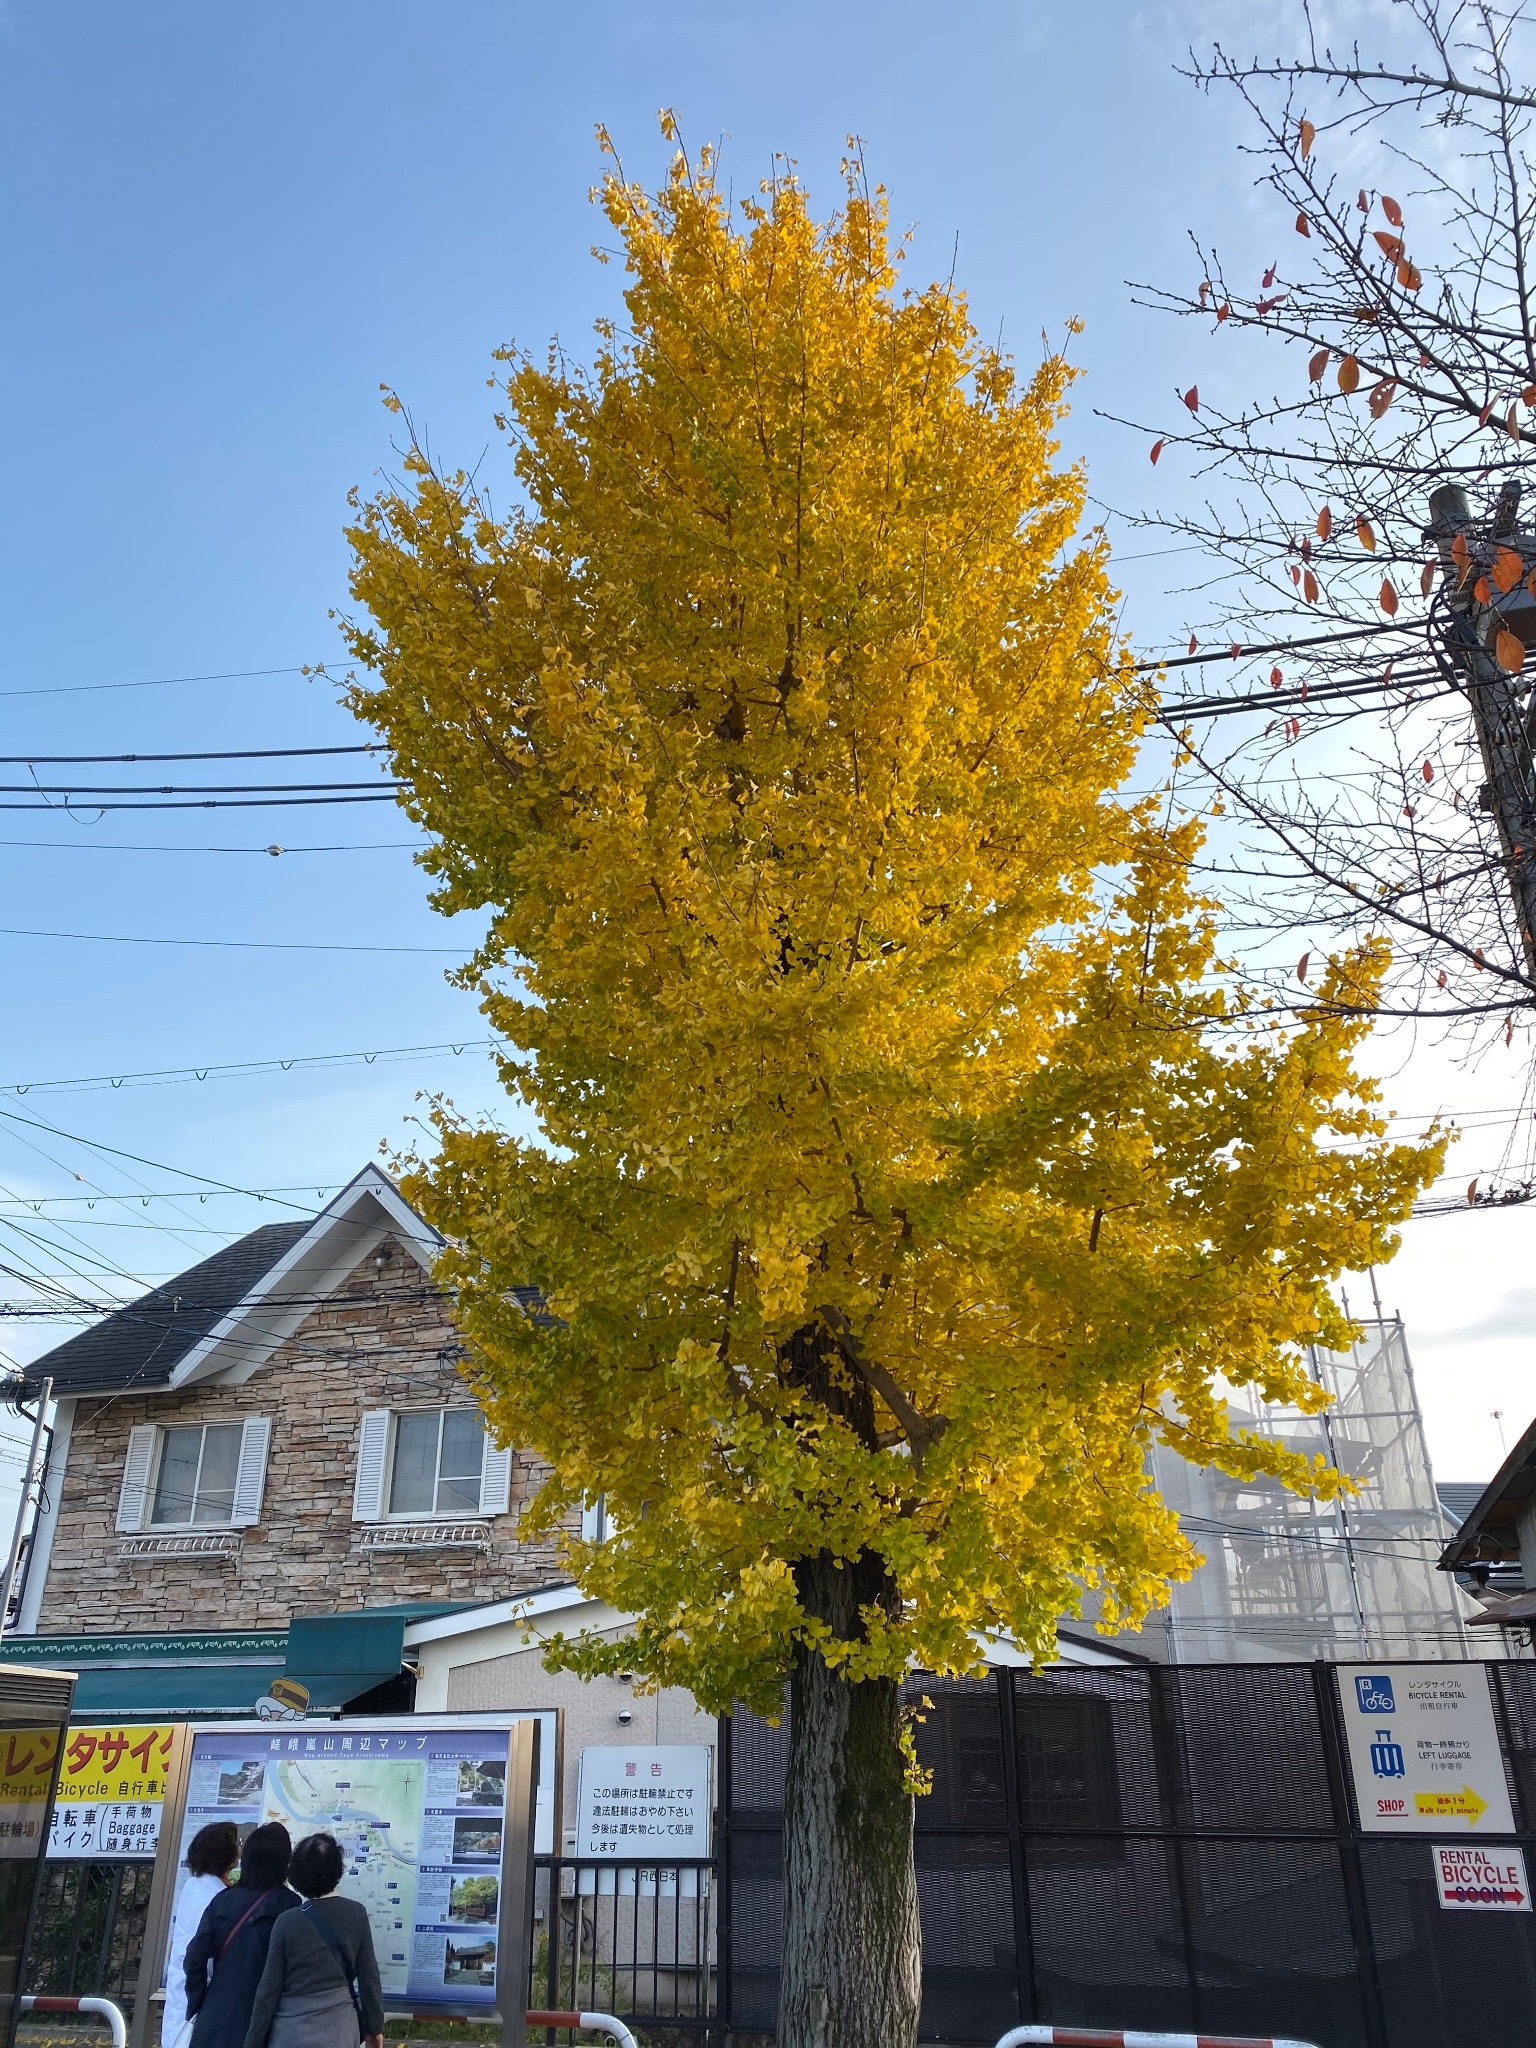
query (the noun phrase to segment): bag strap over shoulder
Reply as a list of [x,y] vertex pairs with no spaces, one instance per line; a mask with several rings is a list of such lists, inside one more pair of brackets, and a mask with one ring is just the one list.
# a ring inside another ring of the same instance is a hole
[[256,1899],[235,1924],[221,1945],[216,1963],[222,1959],[235,1937],[252,1917],[264,1901],[271,1896],[273,1888],[269,1888],[258,1894]]
[[359,2039],[363,2038],[360,1996],[357,1984],[355,1967],[350,1964],[339,1939],[323,1911],[316,1910],[314,1901],[305,1899],[299,1909],[306,1917],[309,1923],[329,1949],[340,1966],[358,2019]]

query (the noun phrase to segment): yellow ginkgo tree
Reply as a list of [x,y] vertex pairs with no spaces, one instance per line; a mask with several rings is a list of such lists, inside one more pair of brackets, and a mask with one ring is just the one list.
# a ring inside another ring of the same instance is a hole
[[1074,543],[1085,485],[1055,458],[1069,368],[1052,354],[1026,379],[979,339],[952,287],[899,291],[882,200],[852,168],[842,210],[820,223],[788,173],[734,212],[713,171],[680,155],[657,196],[610,170],[601,198],[627,263],[627,325],[600,323],[593,367],[507,354],[504,408],[522,499],[504,514],[409,443],[404,481],[360,508],[353,530],[358,712],[385,736],[445,911],[487,910],[489,936],[465,975],[509,1043],[502,1078],[538,1121],[539,1143],[439,1115],[440,1149],[408,1189],[449,1240],[444,1259],[493,1428],[552,1468],[525,1525],[551,1529],[583,1498],[606,1498],[612,1539],[568,1548],[579,1583],[637,1617],[623,1644],[570,1643],[566,1661],[689,1687],[706,1707],[791,1711],[781,2038],[786,2048],[896,2048],[915,2039],[921,1959],[899,1682],[908,1670],[971,1671],[996,1633],[1048,1657],[1057,1618],[1091,1600],[1106,1623],[1136,1623],[1196,1558],[1147,1480],[1147,1446],[1328,1490],[1337,1481],[1274,1443],[1230,1434],[1221,1385],[1315,1407],[1297,1347],[1347,1338],[1327,1281],[1382,1258],[1438,1151],[1391,1144],[1351,1061],[1383,962],[1373,951],[1335,966],[1314,1010],[1283,1030],[1232,1015],[1218,992],[1211,907],[1188,893],[1194,837],[1120,795],[1150,705],[1117,632],[1103,539]]

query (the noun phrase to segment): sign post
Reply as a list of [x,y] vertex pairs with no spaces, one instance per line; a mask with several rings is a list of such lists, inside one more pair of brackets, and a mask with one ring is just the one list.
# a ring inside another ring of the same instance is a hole
[[506,1783],[505,1824],[498,1930],[497,1986],[502,2048],[525,2048],[525,2012],[529,2003],[535,1902],[535,1818],[539,1779],[540,1724],[535,1719],[515,1724],[509,1732]]
[[181,1850],[182,1822],[192,1745],[192,1728],[185,1723],[174,1726],[169,1752],[164,1763],[160,1826],[140,1953],[139,1975],[130,2025],[129,2048],[146,2048],[153,1996],[160,1988],[159,1964],[164,1957],[169,1937]]

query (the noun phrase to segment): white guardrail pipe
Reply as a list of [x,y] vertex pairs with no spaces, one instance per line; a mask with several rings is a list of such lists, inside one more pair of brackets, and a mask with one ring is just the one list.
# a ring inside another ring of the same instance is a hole
[[1008,2030],[998,2041],[995,2048],[1313,2048],[1313,2044],[1277,2037],[1245,2037],[1165,2032],[1098,2030],[1067,2026],[1025,2025]]
[[88,2014],[104,2019],[111,2030],[113,2048],[127,2048],[127,2027],[124,2015],[114,2001],[98,1996],[63,1996],[23,1995],[19,2001],[22,2012]]

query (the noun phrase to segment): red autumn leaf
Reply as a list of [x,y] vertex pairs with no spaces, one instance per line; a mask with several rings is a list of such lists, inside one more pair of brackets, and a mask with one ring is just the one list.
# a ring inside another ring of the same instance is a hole
[[1322,378],[1330,358],[1330,349],[1324,348],[1316,352],[1310,360],[1308,373],[1310,381],[1317,382]]
[[1489,581],[1486,576],[1480,576],[1474,585],[1474,596],[1479,603],[1486,605],[1492,602],[1492,593]]
[[1303,682],[1300,692],[1300,697],[1303,702],[1306,700],[1310,686],[1307,682]]
[[1435,565],[1431,562],[1426,562],[1421,570],[1420,583],[1421,595],[1427,596],[1432,589],[1435,572]]
[[1229,303],[1225,302],[1216,309],[1216,318],[1218,323],[1226,321],[1230,316],[1231,308]]
[[1445,971],[1441,970],[1438,974],[1437,979],[1437,985],[1440,989],[1444,989],[1447,985],[1448,977]]
[[1536,384],[1531,384],[1523,388],[1520,394],[1520,401],[1529,408],[1536,407]]
[[1504,424],[1507,433],[1512,440],[1518,443],[1521,438],[1517,407],[1513,402],[1509,408]]
[[1475,948],[1473,957],[1474,959],[1474,964],[1478,971],[1484,971],[1485,964],[1483,950],[1480,948]]
[[1491,399],[1481,410],[1478,417],[1480,426],[1486,426],[1492,412],[1493,407]]
[[1498,632],[1494,645],[1495,658],[1501,668],[1512,674],[1518,673],[1524,665],[1525,649],[1522,641],[1505,627]]
[[1380,592],[1380,602],[1382,610],[1390,617],[1397,613],[1399,602],[1398,595],[1390,579],[1383,579]]
[[1193,386],[1184,394],[1182,401],[1193,414],[1198,412],[1199,399],[1197,386]]
[[1524,573],[1522,556],[1515,550],[1506,546],[1500,546],[1496,548],[1491,571],[1492,581],[1501,593],[1509,593],[1522,581]]
[[1196,652],[1198,644],[1196,636],[1191,634],[1188,645],[1188,652],[1191,656]]
[[1332,528],[1332,517],[1330,507],[1324,504],[1317,515],[1315,529],[1319,539],[1326,542],[1330,536]]
[[1360,365],[1353,354],[1346,354],[1341,361],[1337,374],[1338,389],[1346,395],[1352,395],[1358,387],[1360,380]]
[[1312,603],[1317,602],[1319,595],[1319,587],[1317,579],[1310,569],[1305,574],[1303,581],[1303,593],[1307,602]]
[[1307,979],[1308,970],[1310,959],[1310,950],[1301,956],[1296,972],[1298,981],[1305,983]]
[[1165,445],[1165,439],[1160,438],[1153,445],[1150,451],[1150,460],[1152,464],[1156,464]]
[[1304,237],[1310,237],[1310,228],[1307,218],[1304,213],[1298,213],[1296,220],[1296,232]]
[[1376,536],[1368,519],[1363,514],[1356,517],[1356,532],[1360,545],[1368,552],[1374,552],[1376,548]]
[[1403,220],[1402,210],[1398,202],[1389,196],[1383,195],[1381,203],[1384,214],[1391,225],[1395,227],[1401,227]]
[[1369,202],[1365,190],[1361,188],[1357,197],[1357,208],[1363,214],[1369,214]]
[[1299,122],[1299,132],[1300,154],[1304,161],[1309,156],[1316,133],[1315,126],[1304,116]]
[[1396,273],[1397,281],[1404,290],[1416,293],[1421,289],[1423,280],[1421,271],[1405,256],[1397,265]]
[[1386,256],[1395,264],[1401,261],[1404,255],[1404,245],[1400,237],[1380,231],[1375,231],[1373,238]]
[[1293,584],[1299,587],[1301,580],[1301,570],[1298,565],[1292,564],[1289,571]]
[[1283,303],[1286,295],[1282,294],[1262,299],[1257,302],[1255,309],[1256,316],[1262,317],[1272,312],[1279,304]]
[[1459,570],[1457,589],[1463,585],[1471,568],[1470,553],[1467,542],[1463,533],[1457,532],[1453,538],[1451,548],[1452,558]]
[[1396,381],[1392,379],[1383,379],[1371,392],[1368,399],[1369,410],[1372,417],[1379,420],[1390,406],[1395,395]]
[[1476,1195],[1478,1181],[1475,1177],[1468,1185],[1466,1198],[1469,1205],[1475,1205]]
[[1234,660],[1239,659],[1243,651],[1240,643],[1230,643],[1229,648],[1231,656]]
[[1283,679],[1282,670],[1278,667],[1273,667],[1270,673],[1269,681],[1272,688],[1278,690],[1281,686]]
[[1277,274],[1277,265],[1272,265],[1264,273],[1261,280],[1261,289],[1269,289],[1273,284]]
[[1511,1044],[1514,1030],[1513,1017],[1512,1015],[1506,1019],[1506,1023],[1504,1036],[1506,1047]]

